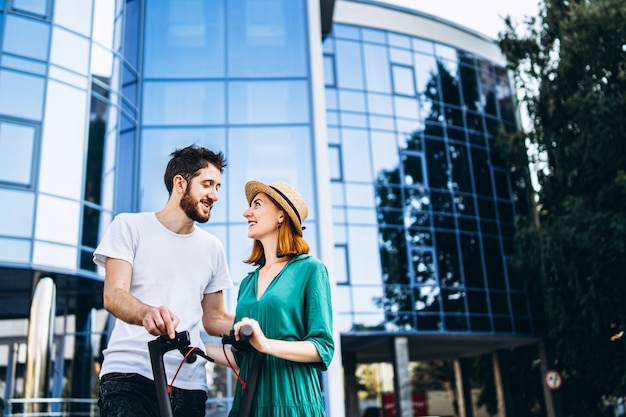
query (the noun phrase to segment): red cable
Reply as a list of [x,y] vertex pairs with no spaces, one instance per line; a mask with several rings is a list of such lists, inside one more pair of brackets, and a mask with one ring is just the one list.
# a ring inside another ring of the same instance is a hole
[[201,350],[196,347],[193,347],[195,348],[190,349],[185,355],[183,359],[179,365],[177,370],[170,384],[167,386],[168,394],[171,394],[171,388],[182,366],[187,359],[191,353],[197,350]]
[[244,390],[246,389],[246,382],[242,380],[242,379],[239,374],[235,369],[231,363],[225,350],[225,345],[222,346],[224,354],[224,355],[229,366],[235,374],[237,377]]

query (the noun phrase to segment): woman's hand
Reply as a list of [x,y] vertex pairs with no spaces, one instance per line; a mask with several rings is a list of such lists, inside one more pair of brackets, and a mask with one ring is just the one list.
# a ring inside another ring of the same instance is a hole
[[241,340],[240,331],[243,326],[246,325],[250,326],[252,329],[252,336],[248,339],[251,346],[261,353],[269,353],[269,341],[264,334],[258,322],[252,318],[244,317],[239,322],[235,323],[234,328],[235,340]]

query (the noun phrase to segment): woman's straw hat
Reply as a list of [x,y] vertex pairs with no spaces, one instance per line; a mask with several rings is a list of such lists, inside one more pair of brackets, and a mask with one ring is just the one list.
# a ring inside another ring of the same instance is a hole
[[268,185],[258,181],[250,181],[245,184],[245,193],[249,205],[255,196],[260,192],[264,193],[274,199],[278,204],[288,215],[298,231],[302,234],[302,224],[308,215],[308,208],[303,198],[297,190],[292,186],[284,181],[280,180]]

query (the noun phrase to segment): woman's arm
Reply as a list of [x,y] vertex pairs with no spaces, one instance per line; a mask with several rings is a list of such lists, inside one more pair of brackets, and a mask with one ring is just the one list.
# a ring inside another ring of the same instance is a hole
[[241,321],[237,322],[234,327],[236,337],[239,338],[239,330],[242,326],[247,324],[253,327],[253,331],[252,336],[249,340],[251,345],[260,352],[266,354],[274,356],[279,358],[296,362],[309,363],[320,362],[321,358],[315,345],[309,341],[287,341],[267,338],[264,334],[256,320],[250,318],[244,317]]

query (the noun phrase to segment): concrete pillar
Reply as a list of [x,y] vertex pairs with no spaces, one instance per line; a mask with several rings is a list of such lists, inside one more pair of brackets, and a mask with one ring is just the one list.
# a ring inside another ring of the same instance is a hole
[[[47,276],[39,280],[36,285],[31,306],[28,329],[26,370],[24,380],[24,398],[32,400],[40,398],[46,398],[48,394],[48,371],[50,354],[52,350],[52,338],[54,331],[54,323],[56,308],[56,289],[54,281]],[[26,405],[26,410],[32,412],[46,411],[42,407],[34,403]]]
[[409,358],[408,337],[391,337],[394,362],[393,361],[394,375],[394,385],[396,409],[396,417],[412,417],[412,409],[411,390],[409,372]]
[[508,356],[506,352],[501,351],[492,353],[492,358],[494,377],[494,382],[498,404],[498,417],[505,417],[513,415],[511,394],[509,380],[509,375]]
[[467,376],[465,360],[461,359],[454,359],[454,367],[456,390],[458,413],[459,417],[473,417],[473,407],[470,384]]
[[345,416],[350,417],[359,417],[359,410],[357,390],[358,383],[356,376],[356,354],[352,352],[343,352],[342,358],[345,384],[344,385],[345,407]]

